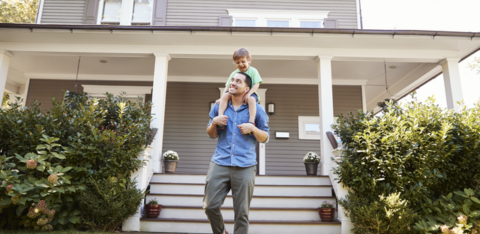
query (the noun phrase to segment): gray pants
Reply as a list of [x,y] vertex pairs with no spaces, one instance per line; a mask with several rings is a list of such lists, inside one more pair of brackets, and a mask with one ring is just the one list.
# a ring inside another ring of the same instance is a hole
[[231,188],[232,191],[233,203],[235,216],[234,217],[235,221],[234,230],[235,234],[248,234],[249,219],[248,216],[249,214],[250,204],[253,194],[256,171],[256,166],[247,167],[245,168],[239,167],[221,166],[211,162],[209,168],[206,179],[204,202],[204,209],[212,228],[213,234],[221,234],[224,230],[224,222],[223,217],[220,211],[220,208]]

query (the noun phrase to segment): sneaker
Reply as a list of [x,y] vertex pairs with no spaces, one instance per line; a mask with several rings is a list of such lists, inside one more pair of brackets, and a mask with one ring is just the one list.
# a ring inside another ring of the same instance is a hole
[[224,130],[226,127],[226,125],[217,125],[217,129],[219,129]]

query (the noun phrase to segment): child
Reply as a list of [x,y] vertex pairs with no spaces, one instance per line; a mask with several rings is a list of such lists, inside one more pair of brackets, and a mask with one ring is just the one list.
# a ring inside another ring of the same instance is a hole
[[[249,66],[251,62],[251,58],[247,49],[241,48],[234,52],[233,57],[234,62],[238,69],[232,72],[228,80],[227,80],[225,92],[219,100],[216,101],[219,103],[219,109],[218,116],[223,115],[227,107],[228,103],[232,96],[228,91],[230,82],[232,78],[235,74],[239,72],[243,72],[247,74],[251,77],[252,81],[252,86],[248,93],[244,96],[244,102],[248,103],[249,109],[249,123],[255,124],[256,108],[256,103],[259,102],[259,98],[256,92],[262,82],[260,75],[257,69]],[[219,126],[221,130],[225,126]]]

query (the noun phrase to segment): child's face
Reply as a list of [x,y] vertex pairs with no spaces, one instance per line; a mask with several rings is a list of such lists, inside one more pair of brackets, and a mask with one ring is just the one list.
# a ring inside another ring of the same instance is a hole
[[247,71],[249,67],[249,63],[251,62],[251,58],[247,58],[246,56],[239,58],[235,60],[235,64],[237,67],[241,72],[245,72]]

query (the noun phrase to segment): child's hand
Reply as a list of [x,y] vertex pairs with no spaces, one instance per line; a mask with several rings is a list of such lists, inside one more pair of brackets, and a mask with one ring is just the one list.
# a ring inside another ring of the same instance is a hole
[[220,104],[220,99],[218,99],[214,102],[217,104]]
[[250,94],[247,93],[244,97],[244,101],[243,99],[244,103],[248,103],[249,97],[250,99]]

